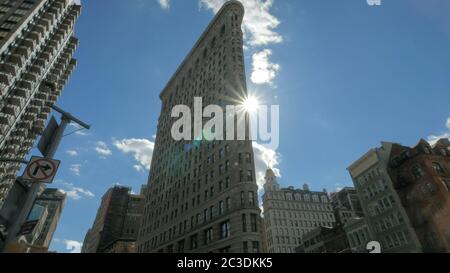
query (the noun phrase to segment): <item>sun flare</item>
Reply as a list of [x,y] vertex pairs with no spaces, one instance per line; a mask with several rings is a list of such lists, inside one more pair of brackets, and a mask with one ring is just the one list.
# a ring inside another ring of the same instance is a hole
[[259,106],[259,102],[257,98],[253,96],[248,96],[244,101],[242,105],[246,112],[253,113],[257,111]]

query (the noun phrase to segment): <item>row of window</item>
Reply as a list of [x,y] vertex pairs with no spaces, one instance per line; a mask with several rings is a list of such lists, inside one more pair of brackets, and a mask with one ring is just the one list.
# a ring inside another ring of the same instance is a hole
[[296,202],[282,202],[274,201],[270,200],[272,201],[267,201],[267,206],[271,208],[280,209],[301,210],[322,211],[332,211],[332,209],[331,205],[317,204],[312,203]]
[[[221,240],[231,237],[231,229],[230,222],[231,221],[227,220],[220,223],[218,227],[218,232],[219,236],[218,239],[215,238],[215,227],[210,227],[206,229],[202,232],[203,237],[202,238],[203,245],[207,245],[211,243],[216,240]],[[242,216],[242,232],[258,232],[258,216],[255,214],[250,214],[250,227],[248,227],[248,215],[244,214]],[[145,243],[144,249],[148,250],[149,247],[155,247],[158,243],[160,244],[164,242],[167,235],[165,233],[159,235],[159,238],[157,237],[152,238],[152,240]],[[199,238],[198,234],[194,234],[189,237],[189,250],[196,250],[199,246]],[[181,240],[178,244],[179,247],[178,250],[184,250],[185,240]]]

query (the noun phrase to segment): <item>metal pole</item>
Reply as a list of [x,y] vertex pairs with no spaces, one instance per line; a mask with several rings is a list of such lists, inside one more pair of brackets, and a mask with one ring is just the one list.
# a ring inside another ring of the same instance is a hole
[[[11,226],[8,230],[8,234],[5,246],[18,241],[18,236],[17,236],[20,231],[21,227],[26,221],[34,205],[35,200],[38,194],[41,189],[45,189],[46,185],[42,183],[32,183],[32,184],[27,194],[27,198],[21,211],[15,222]],[[57,130],[53,139],[52,140],[48,149],[48,154],[46,158],[50,159],[53,158],[64,135],[64,132],[68,124],[72,121],[77,123],[86,129],[90,129],[90,126],[76,118],[69,113],[65,112],[59,108],[55,106],[51,107],[56,111],[62,114],[61,123]]]
[[[13,225],[9,228],[8,233],[8,237],[5,245],[19,241],[17,236],[20,231],[21,227],[26,221],[34,205],[35,200],[41,188],[41,183],[32,182],[32,184],[27,194],[27,198],[23,206],[19,215]],[[64,130],[71,121],[63,117],[62,120],[61,125],[58,129],[55,134],[55,139],[51,142],[47,158],[51,159],[54,156],[64,134]]]

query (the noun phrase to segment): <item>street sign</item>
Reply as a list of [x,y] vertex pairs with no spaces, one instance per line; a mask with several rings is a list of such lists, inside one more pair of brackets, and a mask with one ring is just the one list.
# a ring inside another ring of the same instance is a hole
[[31,182],[46,183],[52,183],[55,176],[58,168],[61,162],[58,160],[43,158],[33,156],[25,170],[23,175],[23,179],[33,181]]

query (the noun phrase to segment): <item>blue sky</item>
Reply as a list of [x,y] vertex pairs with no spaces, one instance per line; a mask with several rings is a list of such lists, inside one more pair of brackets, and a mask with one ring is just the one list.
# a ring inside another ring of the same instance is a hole
[[[430,139],[434,136],[449,136],[450,98],[450,16],[450,3],[445,0],[424,1],[420,0],[382,1],[382,6],[370,6],[363,0],[318,1],[314,0],[247,0],[243,2],[249,10],[245,20],[247,78],[250,91],[256,93],[264,103],[280,105],[280,148],[276,151],[259,148],[255,149],[258,171],[264,169],[264,155],[271,155],[271,165],[280,171],[280,184],[300,187],[308,182],[313,190],[331,190],[353,184],[345,168],[369,149],[379,145],[381,140],[413,145],[421,138]],[[90,130],[65,137],[56,156],[62,163],[54,187],[63,188],[70,196],[50,249],[60,252],[76,251],[93,221],[102,195],[114,184],[129,185],[138,193],[141,184],[146,184],[160,106],[159,93],[214,15],[222,0],[174,0],[170,1],[144,0],[83,1],[82,15],[77,23],[76,36],[81,40],[76,55],[79,64],[57,104],[94,126]]]

